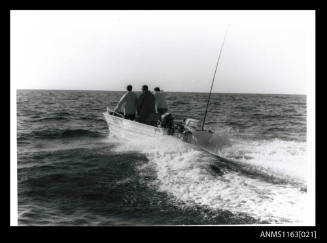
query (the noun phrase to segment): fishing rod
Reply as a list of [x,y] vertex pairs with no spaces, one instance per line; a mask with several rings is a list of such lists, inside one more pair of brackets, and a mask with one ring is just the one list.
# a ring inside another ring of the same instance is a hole
[[220,59],[221,55],[225,40],[227,34],[228,28],[227,28],[225,33],[223,41],[220,49],[218,58],[214,74],[210,90],[207,103],[204,117],[202,125],[202,131],[204,130],[204,126],[206,117],[209,104],[212,90],[215,78],[216,73]]

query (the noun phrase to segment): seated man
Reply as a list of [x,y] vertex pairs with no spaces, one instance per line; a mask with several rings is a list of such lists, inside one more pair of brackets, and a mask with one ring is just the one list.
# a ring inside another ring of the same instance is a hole
[[147,85],[143,85],[142,88],[142,93],[139,97],[138,102],[137,112],[138,114],[137,121],[138,121],[145,124],[152,125],[153,125],[153,120],[152,122],[155,112],[155,98],[153,94],[148,90],[148,86]]
[[124,107],[124,117],[125,119],[134,120],[137,108],[137,97],[135,93],[133,92],[132,91],[132,85],[128,85],[126,89],[127,89],[127,91],[121,98],[114,110],[115,112],[119,112],[121,109],[123,105]]

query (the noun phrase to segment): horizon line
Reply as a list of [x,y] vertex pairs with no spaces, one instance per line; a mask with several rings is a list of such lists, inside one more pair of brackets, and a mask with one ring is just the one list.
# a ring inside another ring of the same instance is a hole
[[[18,88],[15,90],[34,90],[53,91],[89,91],[116,92],[124,92],[127,90],[109,90],[85,89],[41,89],[26,89],[28,88],[18,89]],[[212,92],[210,93],[221,94],[258,94],[277,95],[306,95],[308,94],[298,93],[268,93],[262,92],[264,93],[252,92]],[[210,92],[200,91],[173,91],[161,90],[165,92],[178,93],[208,93]],[[139,91],[135,91],[134,89],[134,92],[141,92],[141,90]]]

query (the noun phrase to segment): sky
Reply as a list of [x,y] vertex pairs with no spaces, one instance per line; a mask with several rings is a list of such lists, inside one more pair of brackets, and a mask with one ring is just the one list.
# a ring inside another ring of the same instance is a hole
[[152,91],[155,85],[166,91],[199,92],[209,92],[218,56],[226,30],[228,29],[212,92],[221,93],[265,93],[306,94],[315,80],[315,11],[245,11],[241,10],[235,11],[166,11],[116,11],[39,11],[12,10],[10,15],[11,19],[11,56],[11,86],[16,89],[105,90],[125,90],[127,84],[132,84],[136,92],[146,83]]

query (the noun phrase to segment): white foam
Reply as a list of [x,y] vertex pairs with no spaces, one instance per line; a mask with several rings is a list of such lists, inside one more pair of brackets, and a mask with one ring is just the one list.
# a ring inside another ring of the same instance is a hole
[[278,177],[282,177],[286,179],[293,180],[306,185],[307,181],[307,167],[308,163],[307,156],[307,146],[305,142],[289,141],[285,141],[276,139],[268,141],[263,140],[257,141],[234,139],[231,143],[232,145],[219,151],[219,155],[225,158],[239,161],[245,164],[251,165],[264,172]]
[[[176,139],[168,137],[158,139],[136,140],[123,143],[118,146],[117,151],[138,151],[146,154],[150,162],[138,167],[141,174],[146,173],[148,169],[154,170],[157,179],[153,182],[149,183],[149,186],[154,186],[160,191],[165,192],[172,196],[176,201],[188,206],[200,205],[214,209],[219,209],[231,211],[235,214],[245,214],[253,217],[259,220],[271,223],[283,223],[300,225],[305,224],[304,214],[300,213],[305,211],[305,202],[307,198],[307,194],[296,187],[289,184],[284,185],[278,184],[273,184],[262,180],[248,177],[236,171],[228,171],[221,176],[210,173],[210,168],[209,164],[217,162],[217,158],[212,156]],[[245,162],[249,162],[256,166],[261,163],[265,166],[270,165],[267,161],[270,153],[273,159],[270,163],[276,163],[272,167],[273,171],[277,168],[291,173],[297,174],[298,170],[287,170],[288,167],[283,167],[279,160],[288,161],[284,158],[286,150],[290,160],[290,155],[297,157],[299,151],[305,152],[301,146],[292,148],[293,144],[285,144],[277,142],[282,146],[266,143],[254,143],[250,146],[241,143],[228,147],[229,150],[224,153],[231,155],[239,153],[237,149],[241,149],[252,156],[251,160],[246,159]],[[282,155],[273,155],[274,147],[278,152],[283,151]],[[292,163],[296,163],[297,159],[293,158]],[[261,160],[255,161],[255,156]]]

